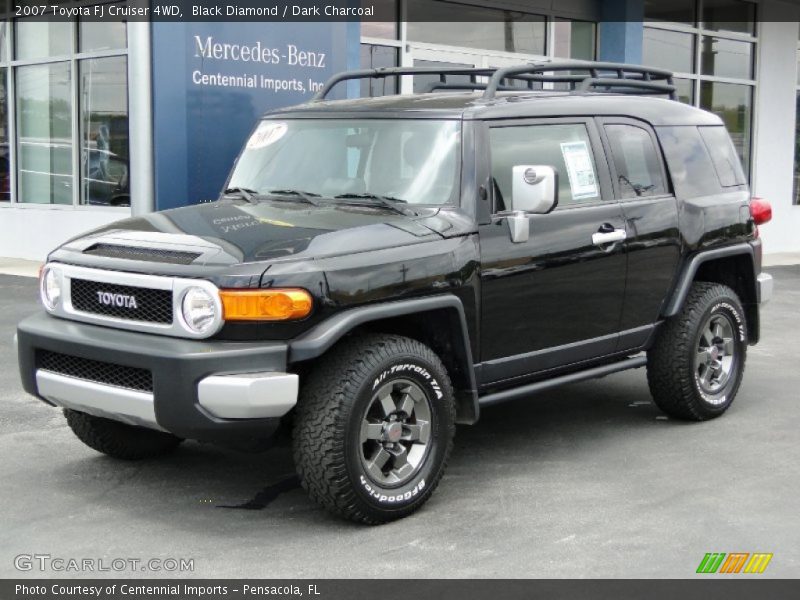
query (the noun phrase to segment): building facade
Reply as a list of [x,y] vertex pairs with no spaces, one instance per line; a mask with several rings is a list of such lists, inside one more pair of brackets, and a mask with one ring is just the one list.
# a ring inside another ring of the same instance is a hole
[[[40,260],[56,245],[85,231],[131,215],[215,199],[224,184],[227,172],[259,115],[265,110],[306,101],[330,74],[349,68],[392,66],[499,66],[554,58],[607,60],[662,67],[674,71],[680,100],[717,113],[728,126],[755,195],[768,199],[774,208],[774,221],[762,229],[766,252],[800,252],[800,157],[797,109],[800,96],[798,73],[800,6],[779,0],[687,0],[665,3],[654,0],[515,0],[458,4],[461,22],[425,22],[414,19],[422,3],[430,16],[431,0],[387,0],[397,18],[389,22],[251,23],[44,22],[10,17],[0,21],[0,256]],[[366,81],[339,92],[357,96],[413,92],[428,83],[424,77],[403,78],[398,91],[393,80]]]

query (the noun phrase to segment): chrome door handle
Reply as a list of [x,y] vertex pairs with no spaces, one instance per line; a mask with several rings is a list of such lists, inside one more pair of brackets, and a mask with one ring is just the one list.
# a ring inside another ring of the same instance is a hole
[[625,229],[614,229],[613,231],[607,232],[597,232],[592,235],[592,243],[597,246],[599,246],[625,240],[627,236]]

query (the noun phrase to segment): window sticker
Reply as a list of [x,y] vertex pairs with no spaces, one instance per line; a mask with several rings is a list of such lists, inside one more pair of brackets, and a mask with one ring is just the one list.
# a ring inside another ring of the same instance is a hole
[[276,142],[284,136],[288,128],[286,123],[262,122],[248,140],[247,144],[247,148],[252,150],[262,148]]
[[591,156],[588,145],[585,141],[560,143],[562,153],[567,169],[569,182],[573,198],[578,199],[598,196],[598,188]]

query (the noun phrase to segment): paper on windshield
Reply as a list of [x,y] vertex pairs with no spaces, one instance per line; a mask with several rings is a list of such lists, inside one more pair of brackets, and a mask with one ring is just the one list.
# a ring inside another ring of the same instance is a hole
[[288,128],[286,123],[262,122],[248,140],[247,145],[247,149],[259,149],[276,142],[284,136]]
[[598,196],[598,189],[592,160],[588,144],[584,141],[561,143],[562,154],[566,165],[568,177],[573,199],[577,199]]

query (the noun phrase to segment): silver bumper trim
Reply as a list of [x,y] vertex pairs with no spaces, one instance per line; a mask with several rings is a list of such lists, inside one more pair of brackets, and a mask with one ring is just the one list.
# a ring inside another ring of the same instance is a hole
[[36,372],[36,381],[39,394],[57,406],[119,421],[127,424],[147,427],[162,430],[155,419],[154,400],[153,394],[93,382],[63,375],[39,368]]
[[773,283],[773,279],[771,275],[767,273],[760,273],[757,278],[757,285],[758,301],[761,305],[772,299],[774,286]]
[[208,376],[198,383],[198,396],[200,405],[215,417],[230,419],[244,419],[282,417],[297,404],[299,377],[295,374],[272,372]]

